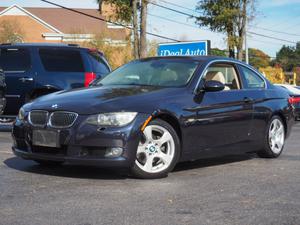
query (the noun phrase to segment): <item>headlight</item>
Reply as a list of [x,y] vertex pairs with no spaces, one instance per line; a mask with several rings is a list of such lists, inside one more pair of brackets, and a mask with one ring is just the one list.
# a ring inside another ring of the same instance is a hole
[[87,123],[90,124],[100,126],[116,126],[118,127],[127,125],[132,122],[135,118],[137,114],[136,112],[118,112],[114,113],[105,113],[91,116],[87,119]]
[[25,119],[25,110],[22,108],[20,108],[18,115],[18,119],[22,121]]

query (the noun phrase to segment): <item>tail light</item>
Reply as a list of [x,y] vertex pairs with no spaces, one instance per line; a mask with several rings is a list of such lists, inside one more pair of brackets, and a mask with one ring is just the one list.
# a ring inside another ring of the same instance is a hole
[[293,105],[300,103],[300,97],[290,97],[288,100],[289,103]]
[[90,83],[96,79],[96,74],[92,72],[89,72],[85,73],[85,79],[84,86],[87,87],[88,87]]

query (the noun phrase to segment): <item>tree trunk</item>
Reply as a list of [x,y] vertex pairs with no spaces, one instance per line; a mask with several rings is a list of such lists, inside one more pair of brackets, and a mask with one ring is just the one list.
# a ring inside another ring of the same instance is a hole
[[132,4],[133,26],[133,42],[134,42],[133,46],[134,54],[134,58],[136,59],[140,58],[139,51],[139,32],[138,21],[137,4],[137,0],[132,0]]
[[235,53],[234,42],[233,38],[234,40],[234,38],[233,34],[234,36],[232,29],[228,29],[227,32],[227,46],[229,54],[228,57],[233,58],[235,58]]
[[146,35],[147,23],[147,4],[148,4],[147,0],[142,0],[141,7],[141,15],[140,32],[140,57],[143,58],[147,57],[147,39]]
[[240,60],[242,61],[244,57],[243,56],[243,46],[245,35],[246,35],[245,30],[247,15],[247,0],[242,0],[242,5],[243,3],[241,14],[241,21],[239,25],[239,29],[238,34],[239,35],[238,40],[237,46],[238,56],[238,60]]

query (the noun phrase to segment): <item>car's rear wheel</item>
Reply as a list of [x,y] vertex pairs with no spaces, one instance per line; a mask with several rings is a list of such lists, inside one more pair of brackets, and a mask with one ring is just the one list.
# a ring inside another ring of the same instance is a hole
[[41,166],[48,167],[53,167],[60,166],[64,163],[63,162],[57,161],[41,160],[33,160]]
[[263,150],[257,153],[260,157],[269,158],[277,158],[282,152],[284,147],[285,141],[285,128],[284,124],[282,120],[279,116],[273,116],[268,125],[267,130],[265,136],[265,145]]
[[158,119],[150,122],[143,132],[139,145],[137,150],[135,163],[131,170],[133,175],[139,178],[150,179],[166,177],[171,170],[173,169],[177,162],[179,157],[180,146],[180,142],[178,136],[176,132],[170,124],[162,120]]

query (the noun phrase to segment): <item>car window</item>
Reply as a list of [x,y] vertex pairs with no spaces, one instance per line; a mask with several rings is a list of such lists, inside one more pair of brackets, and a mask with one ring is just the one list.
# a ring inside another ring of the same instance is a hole
[[241,69],[243,73],[245,80],[245,85],[247,89],[258,89],[265,88],[265,83],[263,79],[259,77],[256,73],[249,69],[243,66],[241,66]]
[[88,55],[93,68],[93,72],[97,72],[102,74],[106,74],[110,72],[110,70],[107,66],[105,62],[103,60],[99,53],[95,51],[89,51]]
[[230,64],[214,64],[210,66],[205,73],[204,79],[207,81],[208,80],[215,80],[220,82],[224,84],[226,86],[225,87],[224,91],[229,90],[237,90],[241,88],[239,76],[237,74],[235,67]]
[[174,87],[178,87],[186,85],[190,80],[200,62],[190,60],[174,59],[155,59],[135,61],[127,64],[112,72],[105,77],[94,85],[144,85],[151,86]]
[[11,72],[16,71],[14,72],[26,71],[31,68],[31,64],[30,53],[28,49],[8,48],[1,48],[0,51],[0,67],[6,72]]
[[46,71],[53,72],[85,72],[83,61],[80,52],[77,50],[62,49],[56,48],[50,49],[39,49],[39,54],[43,65]]

